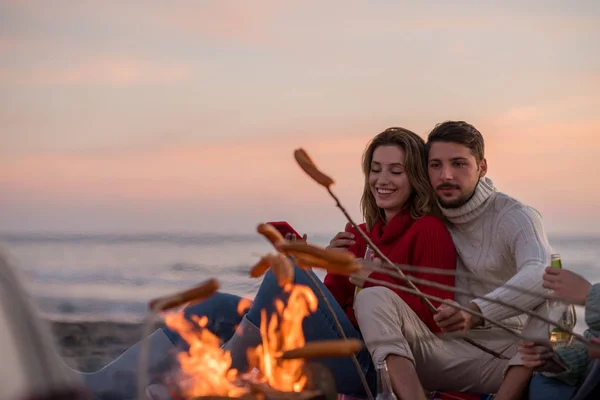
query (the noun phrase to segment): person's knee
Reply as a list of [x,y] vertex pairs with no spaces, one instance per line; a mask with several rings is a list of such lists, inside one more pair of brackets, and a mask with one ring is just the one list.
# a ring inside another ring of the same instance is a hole
[[236,312],[239,304],[242,298],[236,295],[220,292],[218,292],[201,302],[193,303],[185,307],[184,312],[187,319],[194,317],[200,317],[205,316],[209,317],[214,314],[228,313],[232,311]]
[[361,290],[357,295],[354,302],[354,309],[356,313],[370,312],[377,308],[382,308],[402,306],[404,302],[397,294],[387,287],[378,286],[376,287],[371,287]]

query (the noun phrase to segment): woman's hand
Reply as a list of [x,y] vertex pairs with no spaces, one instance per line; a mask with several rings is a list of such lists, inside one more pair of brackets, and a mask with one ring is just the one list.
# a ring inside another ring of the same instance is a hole
[[552,267],[547,267],[543,276],[543,287],[552,290],[556,296],[563,298],[567,301],[576,305],[584,306],[591,287],[591,283],[574,272],[560,268]]
[[559,360],[549,342],[520,341],[518,348],[524,366],[536,371],[558,373],[564,371],[565,367]]
[[347,232],[338,232],[330,242],[326,249],[331,250],[336,250],[347,251],[349,247],[356,243],[354,234]]
[[348,222],[345,227],[346,231],[338,232],[330,242],[326,249],[331,250],[336,250],[347,251],[349,247],[356,243],[356,238],[354,234],[347,232],[353,226]]
[[296,240],[307,242],[307,234],[303,234],[303,235],[301,239],[296,237],[297,236],[291,233],[287,233],[285,236],[285,239],[289,241],[298,241]]

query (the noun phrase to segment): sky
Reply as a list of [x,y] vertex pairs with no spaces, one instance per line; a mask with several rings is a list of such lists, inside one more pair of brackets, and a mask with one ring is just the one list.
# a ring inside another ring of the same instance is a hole
[[336,182],[334,190],[356,220],[360,220],[359,199],[362,191],[361,156],[369,139],[389,126],[402,126],[425,136],[439,122],[450,119],[467,120],[484,134],[489,174],[498,189],[540,210],[550,234],[600,235],[600,189],[597,157],[600,126],[600,3],[596,1],[452,1],[313,1],[182,1],[0,0],[0,231],[85,233],[158,232],[253,233],[258,222],[287,220],[300,232],[330,233],[342,229],[346,221],[325,191],[302,173],[293,160],[293,150],[302,146]]

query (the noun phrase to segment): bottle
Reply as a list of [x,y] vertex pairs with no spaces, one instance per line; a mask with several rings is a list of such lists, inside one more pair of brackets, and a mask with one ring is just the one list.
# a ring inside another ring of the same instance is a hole
[[[374,257],[374,252],[371,248],[371,247],[367,245],[366,248],[365,254],[363,258],[366,261],[373,261]],[[363,289],[357,286],[356,285],[355,290],[354,296],[356,299],[356,295]]]
[[[556,301],[550,301],[548,305],[550,307],[549,318],[572,330],[576,323],[576,317],[574,305],[565,305],[564,303]],[[562,347],[568,344],[571,340],[571,336],[569,333],[558,327],[551,327],[550,334],[550,338],[551,342],[555,342],[555,347]],[[551,267],[558,268],[562,268],[562,262],[559,254],[551,254]]]
[[389,374],[386,361],[385,360],[378,363],[376,367],[377,375],[377,395],[375,400],[397,400],[397,398],[393,391]]

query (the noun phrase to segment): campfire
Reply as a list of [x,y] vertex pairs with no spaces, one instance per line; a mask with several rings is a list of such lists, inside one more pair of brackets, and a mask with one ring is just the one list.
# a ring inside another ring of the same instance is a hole
[[277,300],[276,311],[267,321],[266,311],[262,311],[261,333],[262,343],[254,349],[250,349],[248,355],[250,369],[256,373],[244,373],[231,368],[231,355],[222,349],[219,338],[205,328],[208,321],[206,317],[195,319],[193,323],[184,318],[182,311],[165,315],[165,322],[168,327],[178,332],[189,345],[189,350],[178,354],[178,359],[180,370],[175,385],[177,394],[184,399],[192,399],[209,396],[241,397],[261,388],[265,390],[271,389],[282,392],[302,392],[307,382],[307,377],[304,371],[304,358],[289,359],[282,357],[286,351],[303,347],[305,343],[302,327],[302,320],[317,308],[317,298],[310,288],[300,285],[287,284],[283,290],[290,295],[287,304]]
[[[318,300],[310,287],[293,283],[294,269],[290,260],[309,260],[321,267],[329,266],[337,271],[354,271],[357,267],[353,259],[335,252],[328,253],[311,245],[294,246],[282,238],[272,226],[261,224],[257,230],[273,244],[277,251],[264,256],[250,271],[250,276],[258,277],[271,268],[284,292],[287,301],[275,300],[275,312],[268,316],[265,310],[261,310],[261,344],[248,350],[249,371],[241,371],[231,368],[232,362],[231,354],[221,348],[220,339],[206,328],[208,321],[206,317],[197,317],[191,321],[185,318],[183,310],[165,312],[164,319],[166,325],[178,333],[189,344],[189,350],[177,354],[178,368],[162,382],[169,388],[170,396],[179,400],[218,398],[323,399],[336,398],[336,389],[332,375],[326,368],[308,360],[316,358],[351,356],[362,348],[362,343],[357,340],[340,340],[306,343],[302,326],[303,320],[317,310]],[[166,311],[193,301],[200,301],[214,294],[219,288],[219,283],[212,279],[196,287],[173,296],[153,300],[149,306],[155,311]],[[252,303],[243,299],[238,306],[238,313],[243,314]]]

